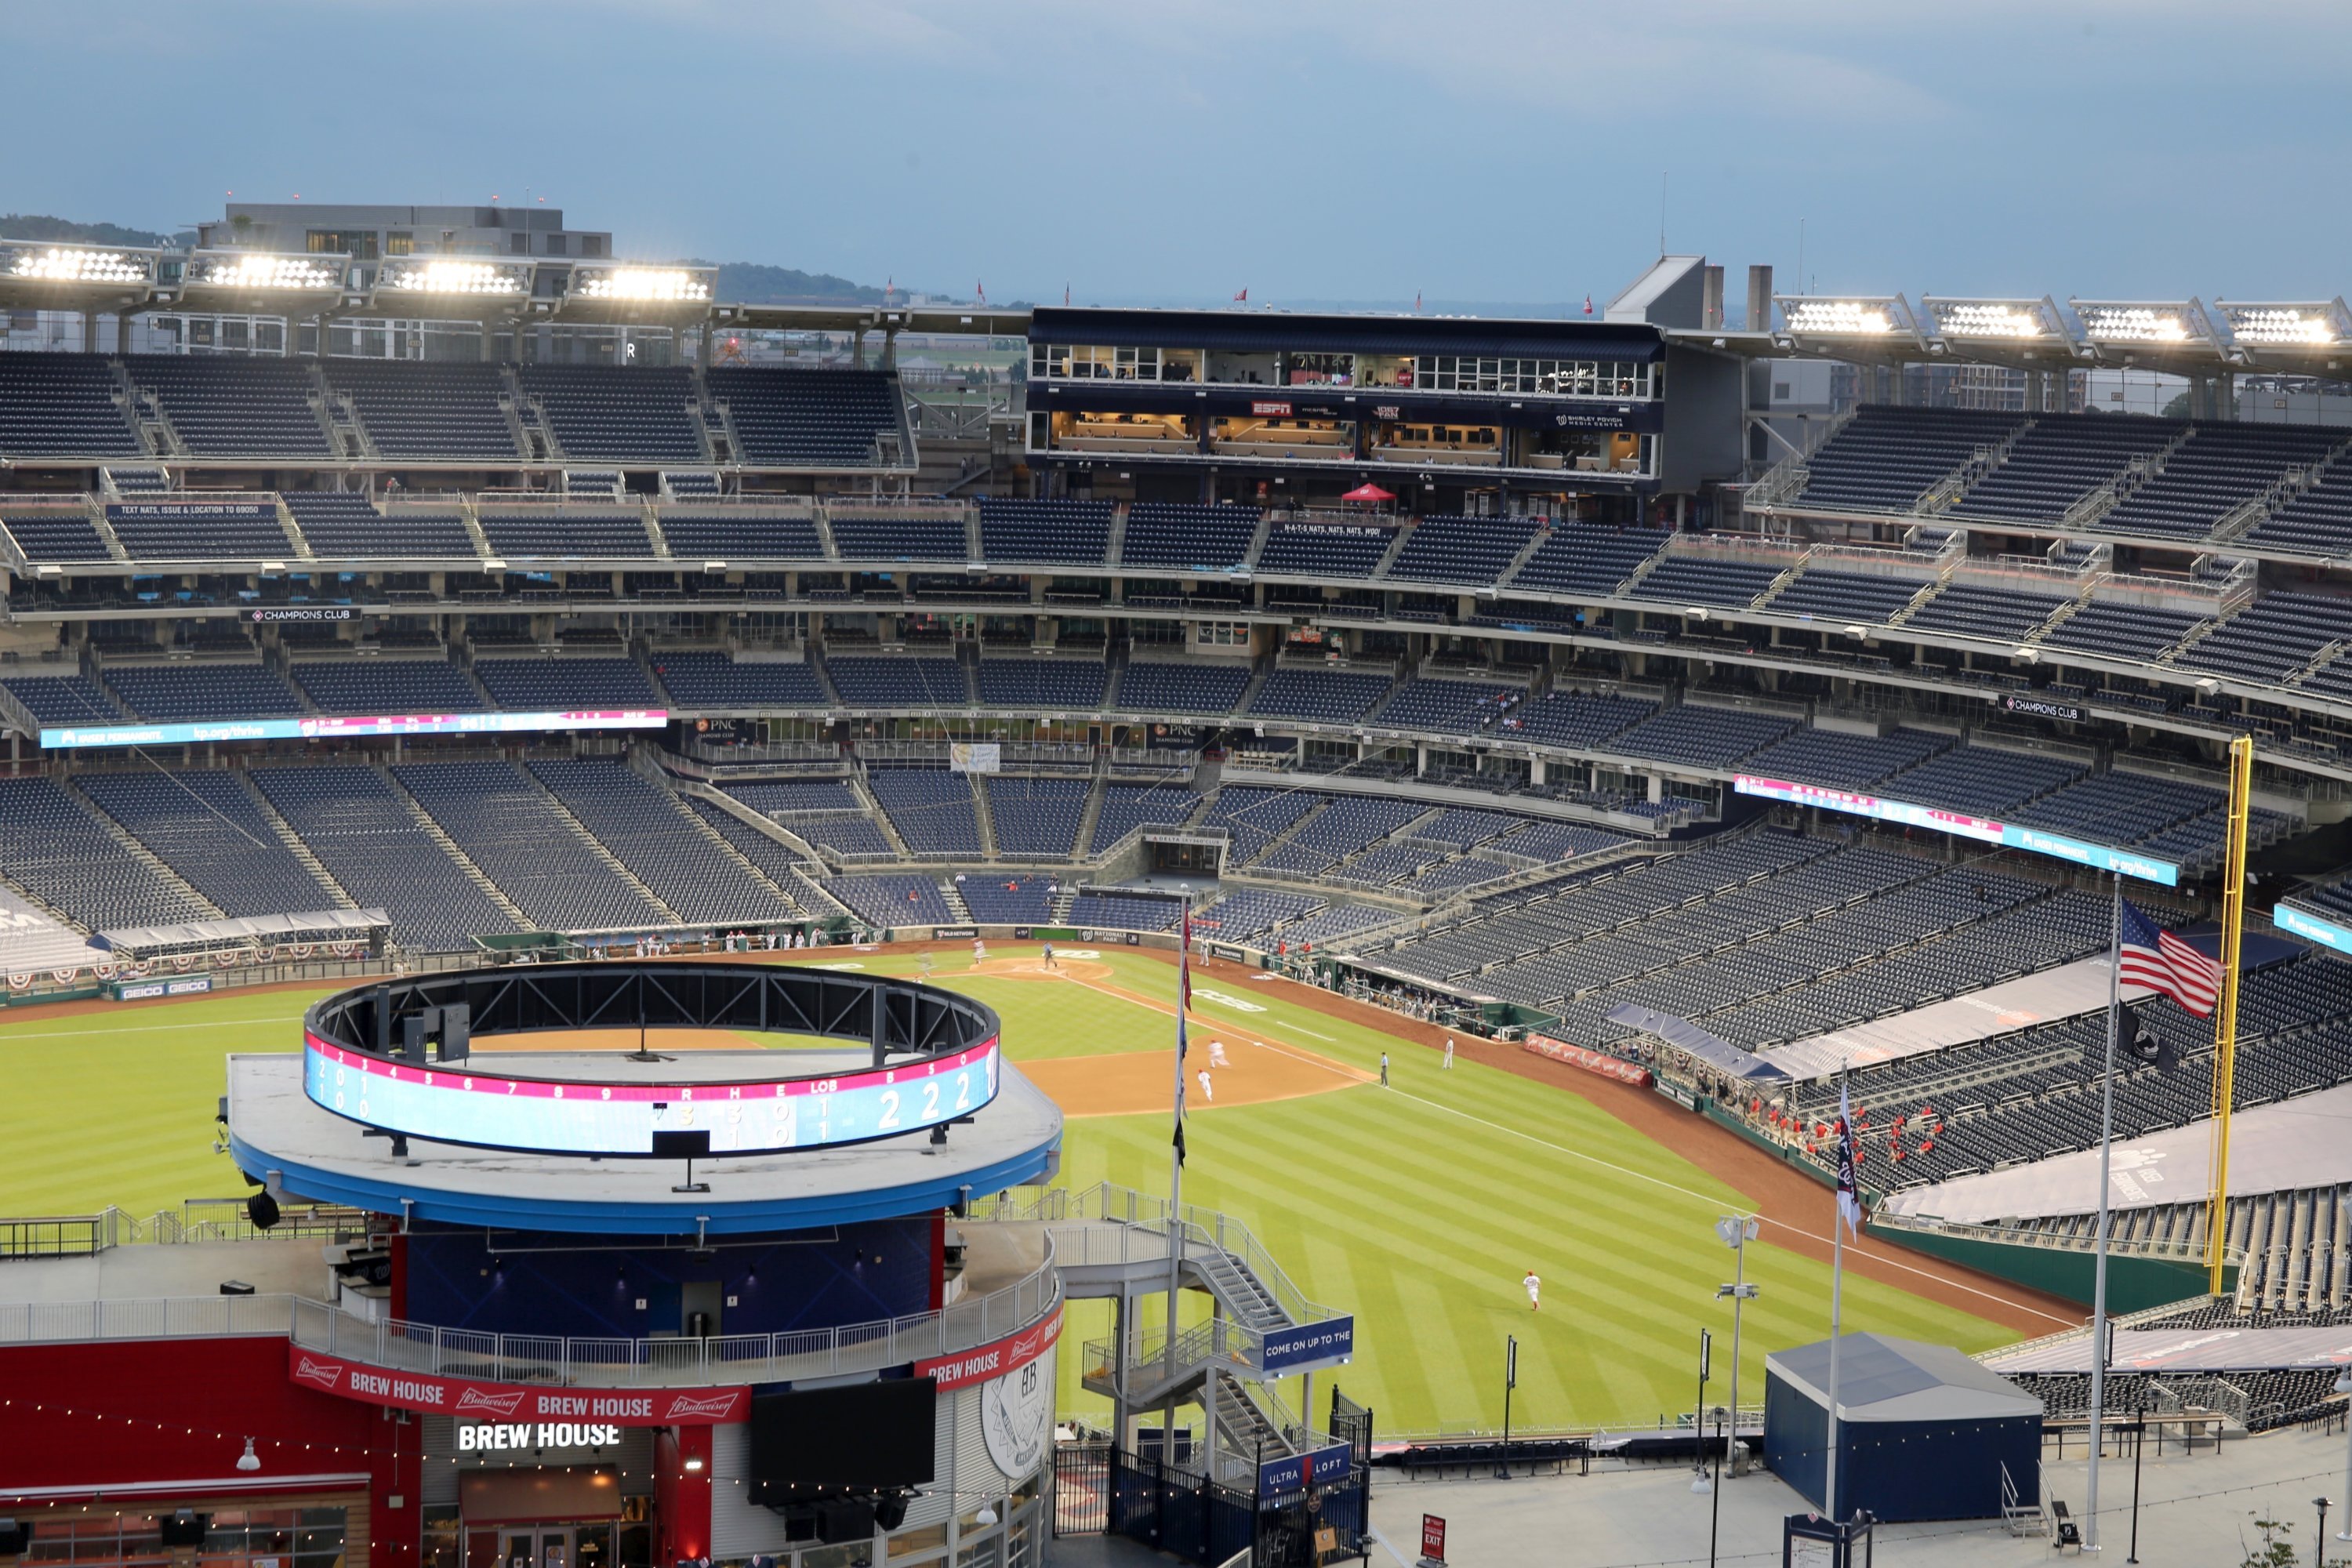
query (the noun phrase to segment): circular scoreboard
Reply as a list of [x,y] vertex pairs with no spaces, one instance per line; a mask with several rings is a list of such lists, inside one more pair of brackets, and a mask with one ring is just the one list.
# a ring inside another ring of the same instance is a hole
[[[406,979],[355,988],[316,1003],[305,1015],[304,1091],[326,1110],[374,1129],[430,1141],[531,1152],[605,1157],[708,1157],[835,1147],[923,1131],[971,1116],[995,1098],[1000,1084],[1000,1024],[993,1010],[967,997],[904,981],[793,966],[619,962],[516,967]],[[509,1068],[477,1062],[470,1047],[484,1037],[680,1028],[812,1036],[854,1043],[863,1059],[848,1066],[840,1052],[822,1073],[736,1076],[748,1063],[783,1059],[782,1054],[744,1050],[702,1056],[690,1069],[680,1058],[572,1049],[550,1040],[551,1054]]]

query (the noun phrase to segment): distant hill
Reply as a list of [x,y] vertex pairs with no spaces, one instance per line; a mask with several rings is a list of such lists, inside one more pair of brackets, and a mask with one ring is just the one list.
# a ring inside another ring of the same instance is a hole
[[[828,274],[812,274],[797,269],[754,263],[719,262],[718,299],[732,303],[791,305],[880,305],[885,303],[884,290]],[[903,301],[903,290],[897,297]]]
[[84,223],[47,215],[0,214],[0,238],[73,242],[135,247],[159,247],[173,244],[173,236],[131,228],[109,223]]

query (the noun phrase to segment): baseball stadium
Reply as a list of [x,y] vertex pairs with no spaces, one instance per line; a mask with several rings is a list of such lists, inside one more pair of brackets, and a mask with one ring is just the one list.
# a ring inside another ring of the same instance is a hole
[[[644,262],[552,208],[230,205],[184,248],[0,239],[0,1078],[12,1115],[0,1254],[0,1560],[189,1568],[1021,1568],[1053,1562],[1517,1561],[1599,1510],[1630,1561],[1687,1561],[1718,1520],[1725,1560],[2025,1563],[2201,1499],[2340,1473],[2352,1327],[2352,445],[2336,388],[2352,330],[2344,304],[1810,295],[1670,253],[1579,319],[1063,306],[733,304],[711,268]],[[2181,388],[2165,413],[2113,412],[2100,390],[2126,372]]]

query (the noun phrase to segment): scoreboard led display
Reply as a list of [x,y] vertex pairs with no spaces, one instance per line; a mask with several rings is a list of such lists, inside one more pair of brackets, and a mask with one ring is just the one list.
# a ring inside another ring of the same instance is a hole
[[654,1084],[516,1076],[472,1070],[468,1063],[428,1067],[350,1049],[307,1033],[304,1089],[310,1100],[336,1115],[389,1131],[443,1142],[537,1152],[609,1156],[652,1156],[656,1133],[707,1133],[710,1155],[750,1153],[849,1144],[929,1128],[971,1115],[993,1099],[999,1088],[1000,1042],[993,1037],[964,1049],[903,1065],[824,1077],[747,1081]]

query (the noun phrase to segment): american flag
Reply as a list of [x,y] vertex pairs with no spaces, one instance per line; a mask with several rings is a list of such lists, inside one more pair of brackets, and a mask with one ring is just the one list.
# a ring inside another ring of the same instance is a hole
[[1245,285],[1233,296],[1234,300],[1239,302],[1245,302],[1248,296],[1248,289]]
[[2221,965],[2179,936],[2157,927],[2144,913],[2126,901],[2122,904],[2119,937],[2119,973],[2122,984],[2144,985],[2166,995],[2200,1018],[2210,1016],[2218,1000],[2222,974]]
[[1854,1123],[1845,1084],[1841,1078],[1841,1117],[1837,1131],[1836,1161],[1837,1210],[1851,1234],[1858,1237],[1858,1226],[1862,1214],[1857,1178],[1853,1131]]

